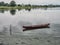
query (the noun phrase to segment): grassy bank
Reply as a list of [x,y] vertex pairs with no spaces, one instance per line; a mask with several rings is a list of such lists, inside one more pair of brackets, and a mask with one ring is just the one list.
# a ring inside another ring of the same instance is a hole
[[13,7],[7,6],[0,6],[0,9],[27,9],[38,8],[49,8],[46,6],[17,6]]
[[25,6],[22,7],[18,6],[12,7],[4,6],[0,6],[0,9],[31,9],[33,7],[23,7]]

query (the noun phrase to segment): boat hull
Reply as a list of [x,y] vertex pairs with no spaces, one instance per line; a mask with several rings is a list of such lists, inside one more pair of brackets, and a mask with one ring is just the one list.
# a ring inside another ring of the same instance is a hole
[[45,28],[49,28],[49,25],[51,24],[41,24],[43,25],[39,25],[27,26],[23,26],[24,30],[23,31],[35,29],[39,29],[40,27],[40,29]]

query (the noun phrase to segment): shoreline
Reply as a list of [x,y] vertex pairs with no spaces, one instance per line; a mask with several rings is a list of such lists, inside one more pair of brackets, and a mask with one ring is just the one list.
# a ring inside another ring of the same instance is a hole
[[30,8],[30,6],[26,7],[24,6],[22,7],[18,6],[12,7],[4,6],[0,6],[0,9],[29,9],[40,8],[56,8],[54,7],[46,7],[42,6],[36,7],[31,6]]

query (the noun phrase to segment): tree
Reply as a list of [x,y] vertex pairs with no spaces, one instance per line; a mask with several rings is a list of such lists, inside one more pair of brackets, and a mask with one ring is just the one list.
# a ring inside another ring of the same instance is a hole
[[4,6],[4,2],[2,2],[4,1],[0,2],[0,6]]
[[5,3],[4,6],[9,6],[9,4],[7,3]]
[[18,6],[23,6],[19,4],[18,4]]
[[27,7],[31,7],[31,5],[29,3],[28,5],[24,5]]
[[16,7],[16,2],[15,1],[11,1],[10,4],[10,6],[14,7],[15,5]]

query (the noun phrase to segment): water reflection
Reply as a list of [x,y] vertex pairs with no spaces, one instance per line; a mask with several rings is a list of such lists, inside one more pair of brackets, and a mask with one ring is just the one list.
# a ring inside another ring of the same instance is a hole
[[10,10],[11,15],[15,15],[16,11],[17,10]]
[[1,8],[0,13],[4,13],[4,10],[2,9]]
[[21,9],[18,9],[19,12]]
[[31,11],[31,7],[30,9],[24,9],[30,11]]
[[[41,7],[39,8],[25,8],[25,11],[31,11],[32,9],[36,9],[47,10],[54,10],[52,9],[57,10],[58,9],[59,11],[60,8],[55,9],[57,8],[52,8],[48,7],[50,8],[45,7]],[[11,9],[12,10],[6,9],[0,9],[0,13],[4,13],[6,11],[10,11],[11,16],[12,15],[15,15],[16,13],[16,9]],[[21,9],[17,9],[19,11],[23,10],[20,8]]]
[[[59,23],[60,24],[59,18],[60,19],[60,15],[59,15],[60,14],[60,10],[55,10],[55,8],[49,8],[49,9],[45,10],[45,8],[40,8],[40,9],[32,9],[32,10],[31,9],[28,9],[29,11],[23,10],[21,11],[21,9],[19,9],[20,11],[17,10],[11,10],[3,14],[0,14],[0,22],[1,24],[0,25],[3,25],[4,26],[4,25],[9,25],[7,27],[3,27],[3,29],[2,29],[3,31],[1,32],[6,33],[8,29],[9,30],[11,28],[9,27],[10,26],[10,23],[12,25],[11,27],[12,27],[13,32],[12,33],[14,32],[15,33],[15,32],[19,32],[20,31],[20,32],[23,31],[23,29],[22,26],[28,25],[27,26],[29,26],[29,25],[35,25],[36,23],[38,25],[43,23],[48,23],[49,22],[49,23],[53,23],[53,25],[55,25],[55,27],[54,26],[52,26],[52,28],[49,29],[43,29],[44,31],[42,31],[42,32],[52,33],[52,30],[58,30],[57,32],[59,32],[59,29],[60,29],[59,27],[60,27],[60,25],[56,25],[54,23],[57,23],[58,24]],[[38,33],[39,31],[41,32],[40,30],[42,30],[42,29],[36,29]],[[15,15],[15,16],[12,17],[12,15]],[[6,10],[3,10],[5,12]],[[18,12],[16,13],[16,12]],[[10,13],[12,13],[10,14]],[[50,9],[51,9],[51,10]],[[30,11],[30,12],[29,12]],[[15,14],[16,14],[16,15]],[[17,15],[18,14],[18,15]],[[51,27],[51,26],[50,26]],[[1,29],[1,28],[0,28]],[[9,32],[9,31],[8,32]]]
[[45,10],[49,9],[46,7],[44,8],[40,8],[44,10]]

